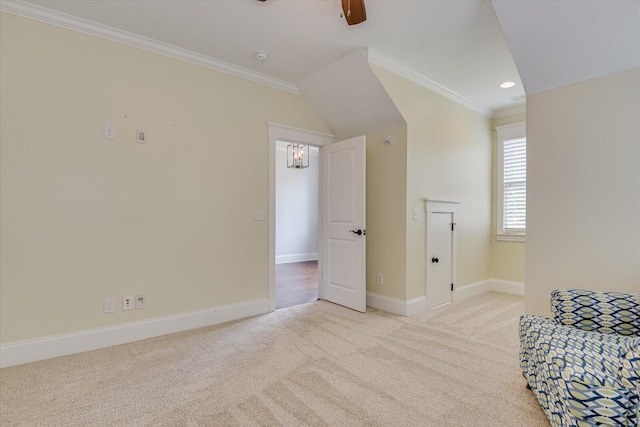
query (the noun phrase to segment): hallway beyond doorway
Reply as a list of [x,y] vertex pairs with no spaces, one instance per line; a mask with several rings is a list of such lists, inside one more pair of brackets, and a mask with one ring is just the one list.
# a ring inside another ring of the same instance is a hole
[[318,300],[318,261],[307,261],[303,262],[276,264],[276,309],[312,302]]

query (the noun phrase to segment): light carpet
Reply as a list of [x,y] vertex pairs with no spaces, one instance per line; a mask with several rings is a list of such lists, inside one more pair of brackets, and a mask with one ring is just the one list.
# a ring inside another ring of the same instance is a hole
[[517,321],[524,308],[522,297],[496,293],[489,293],[408,318],[369,308],[366,315],[323,301],[288,308],[248,319],[99,350],[0,370],[0,422],[2,426],[34,425],[95,426],[409,426],[548,426],[545,416],[531,392],[527,390],[519,369]]

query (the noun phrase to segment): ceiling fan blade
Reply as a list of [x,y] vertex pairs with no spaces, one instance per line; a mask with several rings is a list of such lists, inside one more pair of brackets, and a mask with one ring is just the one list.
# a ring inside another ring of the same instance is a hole
[[342,0],[342,6],[345,17],[349,25],[355,25],[364,22],[366,19],[366,11],[364,3],[364,0]]

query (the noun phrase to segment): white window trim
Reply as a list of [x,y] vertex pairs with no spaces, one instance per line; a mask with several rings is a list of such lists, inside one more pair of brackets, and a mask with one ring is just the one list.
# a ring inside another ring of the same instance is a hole
[[495,127],[498,142],[497,149],[497,182],[496,189],[497,193],[496,220],[497,225],[496,238],[499,241],[525,242],[526,233],[505,233],[503,221],[504,195],[504,149],[504,141],[519,138],[526,138],[526,122],[519,122],[517,123]]

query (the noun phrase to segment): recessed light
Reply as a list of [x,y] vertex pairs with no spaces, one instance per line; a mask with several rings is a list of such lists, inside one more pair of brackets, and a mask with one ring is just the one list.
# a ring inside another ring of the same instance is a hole
[[514,86],[515,86],[516,83],[512,81],[506,81],[501,84],[500,85],[501,88],[510,88]]
[[268,59],[268,52],[264,51],[260,51],[256,52],[255,56],[258,61],[264,61]]

